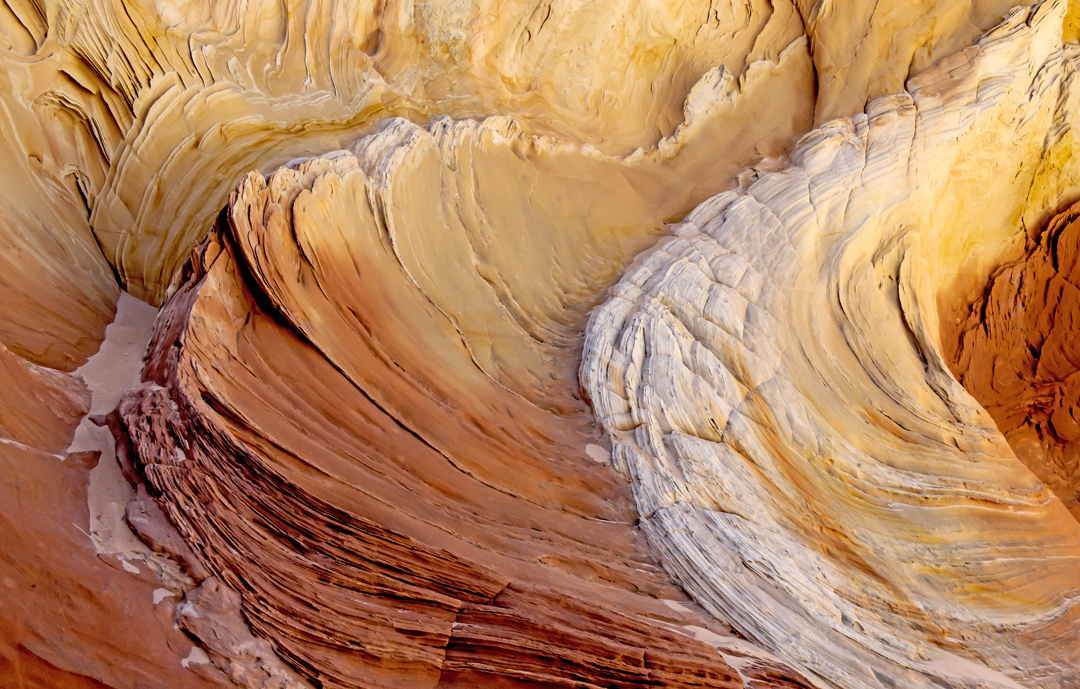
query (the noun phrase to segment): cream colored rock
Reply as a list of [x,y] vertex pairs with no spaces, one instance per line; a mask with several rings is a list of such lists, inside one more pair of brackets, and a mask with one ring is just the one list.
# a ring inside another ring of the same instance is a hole
[[[937,61],[965,49],[996,25],[1005,14],[1014,7],[1030,4],[1007,0],[963,0],[956,2],[939,2],[932,0],[883,0],[871,3],[837,2],[825,0],[796,0],[812,43],[818,86],[818,95],[815,119],[818,124],[859,113],[870,100],[904,91],[906,79],[924,71]],[[1078,10],[1071,8],[1067,20],[1070,27]]]
[[[72,262],[90,274],[73,289],[55,291],[31,269],[23,281],[37,297],[64,303],[64,318],[100,338],[104,311],[117,298],[102,257],[130,293],[158,304],[193,241],[206,232],[237,179],[252,168],[271,170],[291,159],[342,148],[389,115],[423,122],[441,114],[461,119],[512,114],[526,133],[553,136],[615,155],[653,149],[682,124],[687,94],[714,79],[720,66],[741,87],[763,80],[740,115],[725,118],[722,135],[738,143],[733,152],[706,137],[692,155],[717,165],[692,177],[693,202],[680,208],[675,218],[729,184],[728,176],[764,155],[779,155],[813,120],[816,106],[818,120],[859,108],[867,97],[896,89],[912,68],[958,49],[995,22],[1013,1],[877,3],[871,13],[862,4],[749,0],[602,2],[406,0],[234,4],[229,3],[111,0],[89,3],[55,0],[41,4],[6,0],[0,14],[0,77],[9,114],[4,137],[12,153],[11,180],[25,186],[6,232],[21,237],[44,270]],[[57,213],[62,242],[75,243],[66,255],[47,243],[39,220]],[[9,345],[35,352],[45,343],[16,343],[17,329],[6,336]],[[90,352],[84,348],[68,355],[73,369]],[[801,59],[780,60],[801,39]],[[43,206],[36,219],[24,216],[31,203]],[[78,341],[77,335],[60,331],[57,340]]]
[[[863,117],[827,125],[801,144],[791,170],[785,154],[813,124],[854,112],[993,26],[1016,0],[637,0],[251,0],[0,0],[0,277],[1,461],[8,477],[35,476],[34,505],[61,505],[53,519],[8,532],[14,588],[56,571],[71,599],[20,597],[0,629],[0,685],[48,675],[58,687],[134,681],[216,686],[230,678],[254,686],[292,683],[269,643],[299,672],[328,686],[503,686],[507,677],[580,686],[804,684],[785,657],[839,686],[925,684],[927,677],[992,686],[1073,681],[1054,654],[1076,662],[1048,625],[1075,634],[1068,579],[1075,576],[1075,530],[932,356],[929,379],[916,351],[934,352],[936,290],[975,290],[1023,235],[1076,195],[1074,58],[1054,32],[1076,37],[1076,11],[1047,1],[1032,31],[1022,10],[992,36],[916,80],[913,96],[878,100]],[[155,305],[167,301],[142,385],[125,398],[130,450],[153,484],[128,504],[109,452],[85,488],[81,462],[50,470],[84,409],[83,390],[67,376],[96,351],[122,288]],[[124,517],[153,549],[175,554],[197,580],[212,572],[237,591],[224,628],[181,613],[210,653],[173,639],[169,589],[141,564],[103,574],[93,546],[122,531]],[[663,602],[682,595],[656,565],[574,380],[586,317],[640,252],[752,164],[737,193],[705,202],[673,241],[635,267],[595,325],[583,378],[606,426],[639,435],[614,437],[614,462],[630,474],[644,523],[678,581],[716,615],[776,650],[776,657],[720,634],[726,627],[690,605],[675,612]],[[121,641],[100,621],[137,590],[149,644]],[[55,522],[87,550],[59,560],[43,536]],[[81,651],[25,640],[62,619]],[[689,247],[708,258],[704,279],[680,272]],[[625,308],[650,349],[622,333]],[[109,509],[81,518],[87,490]],[[238,605],[259,638],[245,636]],[[638,304],[637,288],[664,302]],[[24,514],[14,497],[1,512]]]
[[1018,461],[989,417],[954,379],[941,355],[936,298],[964,280],[979,281],[1024,238],[1024,219],[1043,216],[1076,190],[1077,161],[1061,141],[1080,118],[1075,103],[1080,52],[1060,46],[1064,2],[1046,2],[1037,10],[1018,9],[976,46],[947,59],[908,83],[908,92],[873,101],[862,115],[829,123],[801,140],[787,169],[745,177],[741,189],[709,199],[623,278],[589,325],[580,377],[613,444],[614,464],[631,479],[642,520],[669,573],[708,610],[828,684],[844,688],[964,686],[1066,688],[1080,683],[1080,527],[1052,492]]

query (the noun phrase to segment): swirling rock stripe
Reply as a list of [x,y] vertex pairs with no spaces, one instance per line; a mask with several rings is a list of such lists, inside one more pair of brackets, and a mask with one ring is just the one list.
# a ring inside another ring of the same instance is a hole
[[[484,375],[462,374],[460,335],[434,306],[393,309],[394,301],[424,299],[389,252],[337,250],[332,259],[353,265],[348,314],[359,338],[328,353],[348,358],[343,366],[318,349],[291,322],[315,328],[313,307],[286,314],[252,272],[297,265],[279,261],[248,263],[240,249],[282,239],[247,222],[274,216],[240,194],[181,275],[175,294],[163,310],[148,360],[149,383],[124,398],[118,411],[147,481],[195,553],[216,576],[243,595],[245,616],[302,673],[325,686],[502,686],[511,681],[554,686],[743,686],[743,681],[713,647],[695,639],[683,626],[717,627],[700,613],[676,611],[651,596],[679,597],[642,547],[614,475],[585,456],[581,416],[564,420],[526,404]],[[416,385],[414,376],[440,363],[475,381],[471,400]],[[405,334],[432,318],[448,335],[417,340],[415,353],[366,323],[384,322],[390,313]],[[463,412],[494,397],[508,410],[500,416]],[[322,263],[319,279],[303,278],[292,300],[317,287],[332,268]],[[772,672],[803,683],[796,672],[778,665]],[[544,450],[546,443],[580,443],[576,449]],[[522,443],[508,429],[529,429]]]
[[[908,82],[909,92],[872,102],[864,115],[828,123],[802,140],[787,169],[746,178],[743,188],[713,198],[695,210],[671,240],[639,259],[590,321],[581,371],[582,382],[614,446],[614,464],[631,480],[642,523],[666,568],[700,604],[753,639],[833,685],[847,688],[946,685],[1069,687],[1076,685],[1080,622],[1080,527],[1052,492],[1018,461],[991,419],[951,375],[940,345],[937,298],[965,279],[980,281],[1023,240],[1023,219],[1041,215],[1075,191],[1076,160],[1060,136],[1075,124],[1075,51],[1060,47],[1064,3],[1049,1],[1033,12],[1018,10],[979,43]],[[1035,192],[1049,179],[1060,185]]]

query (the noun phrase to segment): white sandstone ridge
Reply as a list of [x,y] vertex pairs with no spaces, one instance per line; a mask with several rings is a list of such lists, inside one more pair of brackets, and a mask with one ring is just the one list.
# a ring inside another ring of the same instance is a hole
[[740,189],[711,198],[627,273],[589,322],[580,379],[611,441],[614,463],[631,481],[642,524],[671,575],[707,610],[827,684],[845,689],[889,687],[1077,687],[1080,679],[1080,527],[1055,496],[1019,462],[988,416],[951,375],[940,353],[937,297],[960,280],[984,277],[1033,223],[1076,198],[1078,166],[1072,154],[1080,83],[1075,77],[1080,51],[1062,45],[1063,0],[1015,11],[978,43],[909,81],[906,92],[874,101],[857,117],[830,122],[802,139],[785,171],[746,175]]

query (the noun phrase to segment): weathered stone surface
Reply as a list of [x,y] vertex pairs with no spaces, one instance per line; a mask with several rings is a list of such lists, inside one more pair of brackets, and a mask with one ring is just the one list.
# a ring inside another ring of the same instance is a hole
[[[627,274],[590,322],[581,374],[584,386],[613,444],[613,461],[631,481],[643,525],[669,573],[705,608],[810,673],[840,687],[1026,686],[1074,687],[1080,679],[1080,526],[1051,491],[1017,459],[990,417],[950,374],[940,342],[937,300],[965,281],[984,282],[991,267],[1024,240],[1025,219],[1042,217],[1076,192],[1077,161],[1063,136],[1076,125],[1077,51],[1060,43],[1064,3],[1046,2],[1036,11],[1018,10],[978,44],[909,81],[906,93],[872,102],[863,115],[830,123],[801,140],[787,169],[745,178],[744,186],[707,201]],[[1068,184],[1045,189],[1047,167]]]
[[[286,2],[0,0],[0,581],[0,686],[338,686],[1069,687],[1076,683],[1077,527],[1055,496],[1075,505],[1069,240],[1066,220],[1040,240],[1034,231],[1080,196],[1073,152],[1077,99],[1077,6],[1009,0],[766,0],[618,1],[298,0]],[[163,307],[139,378],[153,310],[130,295]],[[964,393],[949,365],[990,414]]]
[[[211,237],[198,248],[160,317],[146,368],[153,381],[128,393],[117,410],[145,478],[196,554],[219,579],[241,595],[251,626],[310,680],[329,686],[502,686],[507,682],[576,686],[742,686],[742,679],[713,645],[697,639],[689,626],[727,634],[699,610],[668,606],[657,598],[681,599],[643,546],[624,490],[613,471],[586,455],[587,441],[598,441],[579,402],[564,392],[561,413],[528,401],[486,373],[467,347],[479,309],[451,320],[406,273],[384,228],[397,227],[393,213],[408,211],[384,203],[378,224],[363,186],[368,180],[352,155],[340,154],[278,171],[269,181],[249,176]],[[774,671],[798,684],[798,673],[777,663]],[[393,317],[394,331],[368,328]],[[512,362],[519,344],[498,360]]]
[[949,360],[956,376],[994,419],[1021,461],[1049,486],[1075,517],[1080,518],[1080,430],[1077,419],[1080,415],[1080,338],[1076,337],[1080,322],[1080,268],[1077,261],[1080,238],[1079,210],[1075,206],[1053,220],[1022,259],[996,271],[982,300],[971,308],[969,318],[943,332],[946,347],[953,348]]
[[99,459],[96,452],[64,454],[81,418],[89,409],[90,397],[83,382],[69,374],[43,370],[0,348],[0,381],[6,393],[0,397],[0,622],[0,687],[136,688],[146,686],[202,688],[231,686],[222,674],[199,667],[184,669],[180,662],[193,650],[193,643],[173,626],[173,600],[157,600],[154,591],[162,586],[157,576],[144,567],[134,576],[114,558],[99,558],[89,537],[90,521],[87,500],[89,473]]

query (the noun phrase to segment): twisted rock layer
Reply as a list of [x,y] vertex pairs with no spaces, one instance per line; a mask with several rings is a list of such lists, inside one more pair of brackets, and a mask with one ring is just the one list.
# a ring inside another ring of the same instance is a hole
[[[561,4],[544,1],[506,3],[416,2],[177,3],[122,0],[26,2],[11,0],[0,10],[3,154],[10,180],[4,204],[4,235],[24,256],[8,255],[14,280],[5,289],[54,310],[48,344],[77,351],[49,353],[32,336],[34,312],[13,312],[2,334],[8,344],[29,337],[25,352],[51,365],[94,351],[75,324],[99,338],[117,291],[112,274],[134,295],[157,304],[194,241],[206,233],[239,176],[257,167],[272,169],[298,156],[318,154],[348,145],[385,117],[398,115],[421,121],[443,113],[461,118],[513,113],[530,132],[554,135],[619,155],[655,146],[683,123],[683,105],[694,84],[725,76],[748,87],[757,81],[790,108],[768,109],[763,94],[750,99],[735,149],[721,156],[732,174],[765,152],[781,151],[809,125],[813,107],[813,69],[800,15],[792,3],[735,2]],[[787,48],[798,54],[776,68]]]
[[810,673],[838,687],[1074,687],[1080,679],[1080,526],[1049,488],[1018,461],[991,418],[950,374],[940,343],[937,299],[968,283],[981,284],[992,265],[1023,240],[1024,227],[1075,195],[1076,170],[1072,138],[1078,112],[1077,50],[1060,46],[1064,2],[1046,2],[1037,10],[1018,10],[976,45],[909,81],[907,92],[872,102],[863,116],[832,122],[802,139],[786,170],[746,179],[743,187],[707,201],[624,277],[589,323],[581,380],[614,446],[614,463],[631,481],[642,524],[670,574],[705,608]]
[[683,103],[696,84],[707,85],[722,73],[748,93],[741,112],[724,117],[719,140],[704,138],[695,154],[711,164],[668,184],[691,196],[668,217],[679,216],[729,184],[729,176],[763,156],[779,154],[813,122],[859,110],[868,96],[895,91],[907,75],[960,48],[995,23],[1016,0],[844,3],[739,0],[560,3],[544,0],[469,3],[446,0],[247,2],[173,2],[169,0],[3,0],[0,10],[0,152],[6,192],[0,202],[0,239],[5,247],[0,288],[10,306],[0,326],[0,342],[33,362],[73,370],[95,350],[120,287],[156,305],[193,243],[208,231],[239,175],[346,146],[389,115],[425,121],[439,114],[462,119],[512,113],[529,133],[555,136],[618,156],[656,147],[683,124]]
[[[0,0],[0,469],[3,587],[19,594],[0,599],[0,685],[304,687],[286,663],[321,686],[810,686],[798,670],[833,686],[1075,686],[1077,529],[1047,489],[1017,463],[991,421],[950,377],[939,351],[935,301],[969,304],[997,265],[1054,211],[1076,200],[1074,48],[1079,13],[1053,1],[1015,12],[976,47],[952,55],[999,21],[1016,0],[785,0],[601,1],[307,0],[247,3],[156,0]],[[143,379],[110,419],[121,445],[103,468],[142,481],[130,503],[108,505],[119,537],[174,558],[187,569],[167,582],[103,551],[85,498],[94,452],[64,452],[87,405],[74,371],[98,346],[122,288],[163,308]],[[575,381],[586,318],[618,277],[633,268],[592,327],[581,379],[613,442],[616,468]],[[853,119],[828,123],[798,146],[791,170],[784,153],[811,125],[854,113],[945,55],[943,62]],[[635,264],[634,258],[704,200],[673,241]],[[711,198],[752,163],[736,194]],[[1052,431],[1063,440],[1071,422],[1059,414]],[[689,604],[668,573],[714,617]],[[760,645],[731,636],[729,622]]]
[[[346,151],[246,179],[212,234],[188,263],[160,317],[147,362],[148,384],[129,393],[117,409],[137,465],[199,560],[226,585],[242,594],[245,617],[299,671],[323,686],[504,686],[509,682],[585,687],[682,686],[741,687],[745,678],[693,630],[726,644],[726,631],[700,612],[656,600],[681,598],[649,556],[635,527],[624,485],[585,451],[596,438],[580,402],[555,384],[576,344],[550,312],[581,319],[590,302],[578,293],[606,275],[607,266],[595,259],[577,263],[571,245],[554,242],[544,266],[566,266],[566,273],[500,275],[509,247],[489,240],[486,282],[453,259],[484,238],[508,208],[459,192],[458,184],[483,184],[485,166],[501,161],[511,171],[532,170],[545,183],[528,158],[500,154],[529,140],[503,137],[498,124],[436,123],[430,132],[399,120]],[[751,651],[746,676],[787,680],[808,687],[796,671]],[[567,303],[529,304],[523,284],[544,279],[557,283],[540,294],[563,295]],[[445,189],[444,196],[418,203],[417,189]],[[617,236],[597,249],[629,254]],[[454,292],[440,291],[440,281],[455,281]],[[543,341],[524,330],[543,329]]]

